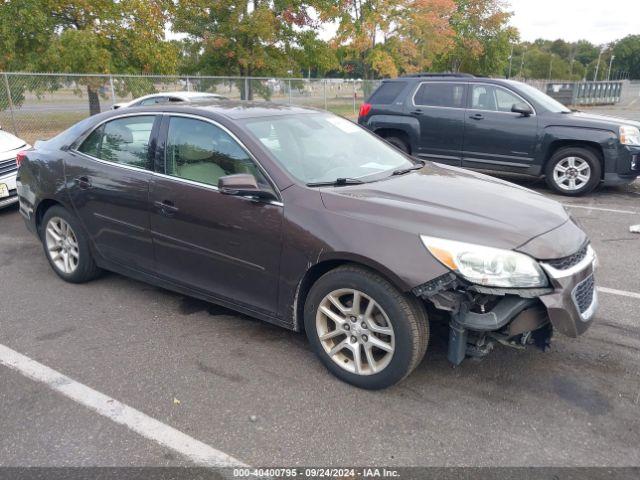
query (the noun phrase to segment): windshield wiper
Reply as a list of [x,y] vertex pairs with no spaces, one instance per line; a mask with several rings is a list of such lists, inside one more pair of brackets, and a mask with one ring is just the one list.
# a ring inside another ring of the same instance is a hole
[[425,165],[426,163],[422,161],[417,162],[414,166],[404,169],[395,170],[392,174],[394,176],[398,176],[406,174],[411,172],[414,171],[422,169]]
[[356,178],[338,178],[332,181],[318,182],[307,183],[307,186],[311,187],[332,186],[341,186],[362,184],[366,183]]

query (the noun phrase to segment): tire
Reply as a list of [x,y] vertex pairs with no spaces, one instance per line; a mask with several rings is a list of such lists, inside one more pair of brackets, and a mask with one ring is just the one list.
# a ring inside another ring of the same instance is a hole
[[385,138],[385,140],[393,145],[400,150],[408,154],[410,154],[410,148],[406,141],[398,137],[392,136]]
[[579,196],[593,191],[601,181],[602,167],[600,159],[596,153],[591,149],[579,147],[567,147],[560,149],[554,153],[548,162],[545,169],[546,178],[546,182],[549,187],[556,192],[568,196]]
[[[305,303],[304,313],[305,331],[313,349],[327,369],[340,379],[357,387],[372,390],[384,389],[398,383],[410,374],[424,357],[429,339],[429,328],[427,315],[424,306],[416,299],[403,294],[386,280],[369,269],[349,265],[340,267],[325,274],[312,286]],[[353,321],[356,311],[347,312],[348,308],[353,309],[355,293],[360,297],[357,321]],[[356,366],[356,348],[361,358],[359,372]],[[330,295],[337,299],[338,305],[329,299]],[[325,313],[328,307],[330,316]]]
[[41,224],[41,239],[46,256],[52,268],[57,275],[64,280],[71,283],[84,283],[97,277],[101,271],[97,266],[92,255],[88,238],[76,217],[63,207],[56,205],[46,211]]

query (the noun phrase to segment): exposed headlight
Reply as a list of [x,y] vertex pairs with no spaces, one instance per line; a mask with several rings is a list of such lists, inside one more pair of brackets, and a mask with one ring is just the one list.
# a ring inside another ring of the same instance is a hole
[[624,125],[620,127],[619,132],[620,142],[625,145],[633,145],[637,146],[640,145],[640,129],[633,126]]
[[526,255],[512,251],[424,236],[420,239],[432,255],[444,265],[459,274],[467,280],[473,283],[485,286],[508,288],[523,288],[544,287],[548,285],[548,280],[537,261]]

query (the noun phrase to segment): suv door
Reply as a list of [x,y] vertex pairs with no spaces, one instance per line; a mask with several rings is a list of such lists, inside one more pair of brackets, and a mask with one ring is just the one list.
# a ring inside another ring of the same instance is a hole
[[428,81],[420,84],[410,100],[409,113],[419,120],[420,128],[420,142],[418,150],[418,156],[439,162],[459,166],[461,161],[465,120],[465,110],[467,90],[467,85],[463,82]]
[[162,174],[155,176],[151,189],[151,230],[154,244],[158,273],[167,279],[234,303],[247,306],[264,313],[273,314],[277,311],[277,294],[281,247],[283,208],[282,203],[224,194],[217,189],[218,179],[222,176],[241,173],[253,173],[260,185],[275,191],[264,172],[232,134],[219,124],[208,119],[177,115],[165,116],[160,153]]
[[515,103],[529,103],[512,91],[501,86],[488,84],[478,84],[470,83],[469,107],[466,118],[462,167],[516,171],[520,171],[533,165],[537,135],[537,117],[535,113],[528,117],[510,111]]
[[70,149],[65,157],[65,174],[68,191],[72,205],[92,240],[99,254],[105,259],[137,270],[152,271],[154,260],[149,225],[149,183],[152,172],[155,133],[159,127],[161,116],[150,114],[140,114],[121,117],[103,123],[96,128],[74,149]]

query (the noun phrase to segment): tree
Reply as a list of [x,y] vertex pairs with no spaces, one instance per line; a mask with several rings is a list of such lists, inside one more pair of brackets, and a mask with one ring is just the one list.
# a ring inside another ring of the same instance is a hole
[[440,57],[438,66],[445,70],[460,71],[485,75],[494,74],[504,69],[508,60],[511,43],[517,40],[518,36],[517,30],[507,25],[512,13],[505,10],[505,6],[501,0],[455,0],[457,8],[451,19],[451,25],[455,33],[455,45],[450,51]]
[[630,78],[640,79],[640,35],[629,35],[616,43],[613,49],[613,55],[615,55],[615,63],[616,69],[625,71],[629,73]]
[[[170,10],[173,6],[172,0],[91,0],[5,0],[0,13],[0,43],[9,47],[8,53],[2,55],[3,66],[28,71],[53,71],[75,73],[171,73],[176,71],[178,50],[174,44],[164,41],[165,27]],[[90,112],[94,114],[100,111],[99,89],[104,82],[99,78],[87,76],[78,78],[76,84],[86,87]],[[58,80],[47,79],[49,90],[59,86]],[[7,24],[15,32],[20,32],[14,41],[7,32]]]
[[[213,2],[209,0],[183,0],[178,2],[173,23],[174,32],[186,34],[189,41],[196,45],[194,60],[195,71],[208,74],[221,75],[257,76],[266,75],[286,75],[298,69],[295,59],[296,55],[297,42],[301,33],[314,26],[310,10],[314,3],[301,0],[221,0]],[[245,92],[245,82],[238,82],[243,98],[249,99],[253,98],[253,88],[258,87],[249,81],[249,90]]]

